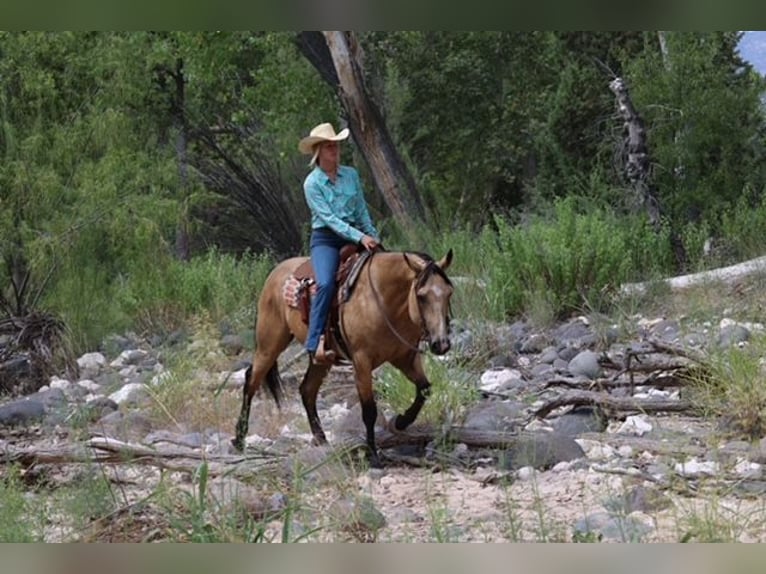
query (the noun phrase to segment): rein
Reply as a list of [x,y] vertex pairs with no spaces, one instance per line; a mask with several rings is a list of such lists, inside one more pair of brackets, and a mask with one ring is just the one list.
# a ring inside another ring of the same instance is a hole
[[[371,260],[367,270],[368,278],[375,302],[384,318],[389,329],[396,337],[403,344],[410,350],[416,353],[424,353],[419,346],[414,346],[401,335],[392,323],[386,312],[371,276]],[[419,302],[417,302],[418,307],[421,317],[421,336],[418,342],[425,340],[426,329]],[[417,282],[422,275],[435,263],[429,262],[426,266],[416,277],[414,281]]]

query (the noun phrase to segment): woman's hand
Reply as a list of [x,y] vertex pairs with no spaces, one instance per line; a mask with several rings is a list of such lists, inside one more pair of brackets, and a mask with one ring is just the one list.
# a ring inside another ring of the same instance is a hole
[[367,251],[372,251],[379,245],[379,241],[372,237],[368,235],[363,235],[360,242]]

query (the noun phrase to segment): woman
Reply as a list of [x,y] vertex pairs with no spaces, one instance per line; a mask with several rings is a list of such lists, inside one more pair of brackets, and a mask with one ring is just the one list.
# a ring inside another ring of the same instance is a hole
[[350,131],[346,128],[336,134],[331,123],[322,123],[311,130],[310,134],[299,142],[299,152],[313,156],[309,165],[313,168],[304,181],[304,194],[312,216],[310,247],[311,260],[316,280],[317,291],[311,305],[308,334],[305,346],[313,364],[330,364],[334,362],[334,353],[324,348],[323,334],[335,289],[335,276],[339,266],[340,250],[347,243],[360,244],[367,250],[373,250],[380,244],[379,235],[370,218],[358,173],[354,168],[340,164],[340,142],[348,137]]

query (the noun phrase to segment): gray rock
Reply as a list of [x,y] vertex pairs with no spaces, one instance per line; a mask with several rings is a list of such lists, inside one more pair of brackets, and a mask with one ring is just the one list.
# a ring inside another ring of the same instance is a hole
[[538,432],[519,436],[514,444],[504,452],[500,462],[503,469],[516,470],[525,466],[530,466],[539,470],[546,470],[561,462],[574,460],[585,456],[583,449],[570,437],[564,436],[554,432]]
[[533,379],[545,379],[551,376],[554,372],[552,365],[548,364],[536,364],[531,368],[530,373]]
[[222,349],[224,353],[231,356],[235,356],[244,351],[245,345],[241,336],[237,334],[227,334],[222,337],[220,343]]
[[547,336],[543,334],[533,334],[523,341],[520,348],[520,352],[526,354],[537,354],[542,352],[549,344],[549,340]]
[[651,327],[650,332],[665,341],[670,342],[677,342],[680,337],[680,326],[677,320],[672,320],[664,319]]
[[42,401],[28,398],[19,400],[0,406],[0,426],[22,426],[32,424],[43,419],[46,413],[45,407]]
[[540,362],[538,363],[553,364],[555,360],[559,358],[558,352],[556,347],[550,346],[543,350],[538,360]]
[[577,437],[583,433],[592,432],[604,432],[608,425],[608,419],[605,415],[602,410],[596,407],[585,406],[581,406],[553,420],[552,425],[555,431],[564,436],[568,436],[573,438]]
[[573,376],[583,376],[593,380],[597,378],[601,375],[601,367],[599,363],[599,355],[592,351],[587,350],[581,352],[569,362],[568,369]]
[[375,505],[373,500],[365,495],[360,497],[340,499],[334,502],[329,508],[327,512],[333,523],[334,527],[350,535],[355,539],[361,542],[374,542],[377,538],[378,531],[386,526],[386,518]]
[[574,527],[575,534],[584,535],[593,534],[597,535],[599,540],[619,541],[624,542],[640,542],[653,528],[638,518],[630,515],[626,516],[615,515],[605,512],[597,512],[578,520]]
[[107,397],[99,396],[83,405],[83,409],[89,421],[93,422],[101,419],[107,415],[118,410],[119,406]]
[[67,403],[67,397],[63,390],[56,388],[52,389],[42,390],[28,396],[28,399],[40,401],[44,406],[48,410],[61,407]]
[[137,412],[129,412],[115,411],[101,418],[98,422],[94,424],[93,430],[104,434],[107,436],[127,441],[140,442],[152,429],[152,423],[147,417]]
[[559,372],[563,372],[568,370],[569,361],[559,358],[553,362],[553,367],[554,371]]
[[558,354],[559,358],[567,362],[567,363],[577,355],[581,350],[573,346],[563,346],[558,349]]
[[614,514],[623,515],[627,515],[633,512],[638,511],[646,513],[653,513],[663,510],[672,506],[672,499],[657,489],[655,488],[648,488],[642,485],[637,485],[621,495],[616,496],[608,499],[604,502],[604,507]]
[[524,416],[524,405],[520,403],[505,401],[486,401],[477,404],[469,410],[462,425],[466,428],[474,430],[491,431],[499,431],[506,432],[517,428]]
[[735,324],[733,325],[728,325],[722,328],[716,340],[716,343],[719,348],[727,348],[749,340],[751,335],[748,329],[741,325]]

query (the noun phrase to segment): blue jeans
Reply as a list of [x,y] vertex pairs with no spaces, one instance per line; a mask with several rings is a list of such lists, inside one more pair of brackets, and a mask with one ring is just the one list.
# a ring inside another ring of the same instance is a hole
[[311,234],[310,245],[311,260],[314,271],[317,287],[317,292],[311,303],[308,334],[305,344],[306,350],[312,353],[316,351],[320,337],[324,331],[335,290],[335,278],[339,265],[340,249],[350,242],[329,230],[321,229],[314,229]]

